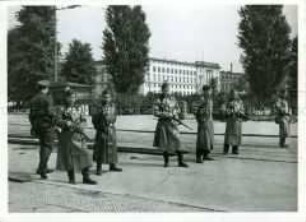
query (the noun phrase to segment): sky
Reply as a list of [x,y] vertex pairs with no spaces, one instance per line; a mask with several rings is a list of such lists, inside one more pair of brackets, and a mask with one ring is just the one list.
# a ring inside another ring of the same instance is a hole
[[[240,62],[241,50],[238,46],[237,33],[238,35],[238,26],[240,19],[238,11],[241,6],[237,5],[195,5],[176,5],[172,4],[171,7],[162,7],[159,5],[142,5],[143,9],[146,14],[147,23],[151,32],[151,36],[149,44],[150,48],[150,57],[154,57],[161,58],[192,62],[201,60],[218,63],[221,65],[222,70],[229,70],[230,63],[233,63],[233,71],[238,72],[244,72]],[[57,27],[58,39],[63,45],[63,51],[66,52],[72,39],[78,39],[84,42],[91,44],[94,58],[99,61],[102,57],[102,33],[106,25],[104,18],[105,7],[89,6],[81,6],[83,7],[66,10],[57,10],[57,17],[58,25]],[[291,36],[297,35],[297,7],[293,5],[286,5],[283,11],[292,30]],[[10,17],[10,21],[15,20]]]

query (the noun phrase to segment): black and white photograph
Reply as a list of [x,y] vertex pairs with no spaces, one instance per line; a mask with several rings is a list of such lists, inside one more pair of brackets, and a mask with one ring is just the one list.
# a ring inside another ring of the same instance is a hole
[[279,213],[298,213],[299,209],[299,166],[302,160],[299,156],[299,102],[298,77],[299,27],[299,4],[208,4],[170,4],[166,7],[160,4],[71,4],[62,0],[61,4],[31,4],[17,3],[6,6],[7,104],[7,147],[7,213],[102,213],[149,213]]

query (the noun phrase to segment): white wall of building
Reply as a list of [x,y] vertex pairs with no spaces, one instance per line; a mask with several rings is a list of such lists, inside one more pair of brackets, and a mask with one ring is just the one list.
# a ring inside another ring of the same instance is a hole
[[175,61],[170,60],[154,59],[150,59],[149,66],[145,75],[145,80],[144,84],[140,88],[140,93],[146,95],[148,92],[159,93],[162,83],[166,81],[170,84],[170,93],[180,93],[183,95],[190,95],[199,92],[204,84],[209,84],[211,78],[218,78],[218,88],[220,84],[220,74],[219,69],[214,66],[210,67],[196,65],[195,63],[191,63]]

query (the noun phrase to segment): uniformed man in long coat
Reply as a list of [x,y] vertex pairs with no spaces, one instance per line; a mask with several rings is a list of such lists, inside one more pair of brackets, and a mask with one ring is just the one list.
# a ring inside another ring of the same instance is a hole
[[101,176],[102,172],[102,164],[109,164],[109,171],[121,172],[123,170],[117,166],[118,160],[117,148],[116,131],[115,124],[117,115],[116,110],[115,104],[112,100],[112,96],[110,90],[105,90],[102,95],[102,105],[97,114],[92,115],[92,122],[96,131],[96,135],[94,147],[94,158],[97,164],[96,174]]
[[286,92],[285,90],[281,90],[279,93],[279,95],[275,104],[275,116],[276,114],[275,121],[278,125],[279,123],[279,135],[280,139],[279,143],[280,147],[286,147],[286,138],[288,137],[289,131],[290,109],[289,111],[289,108],[288,103],[286,100]]
[[174,97],[170,96],[169,91],[169,83],[162,83],[162,92],[161,94],[155,103],[153,108],[154,116],[158,117],[158,122],[156,127],[153,145],[157,147],[163,151],[164,163],[164,167],[168,167],[169,161],[169,154],[176,153],[178,157],[178,167],[189,167],[183,160],[183,154],[181,148],[181,143],[179,137],[178,123],[174,120],[179,118],[179,105]]
[[83,129],[83,125],[86,121],[80,107],[75,105],[75,95],[70,91],[65,92],[65,100],[64,98],[65,105],[64,109],[60,115],[57,120],[57,124],[61,129],[59,136],[59,146],[57,158],[57,169],[67,171],[68,175],[69,183],[74,184],[76,183],[75,178],[75,171],[81,171],[83,176],[83,183],[93,185],[97,183],[90,178],[89,170],[92,165],[92,160],[91,153],[88,151],[86,141],[88,139],[84,133]]
[[213,149],[214,142],[214,138],[213,115],[213,101],[211,97],[211,91],[210,86],[204,84],[203,89],[203,96],[201,101],[195,112],[196,118],[198,125],[197,139],[196,148],[196,162],[199,163],[203,163],[202,158],[203,156],[203,160],[213,160],[209,155],[212,149]]
[[226,129],[225,133],[224,150],[224,154],[227,154],[229,150],[230,146],[232,146],[232,154],[239,154],[239,146],[241,145],[242,135],[242,122],[245,115],[245,113],[243,103],[239,96],[237,91],[236,90],[232,90],[230,94],[230,97],[228,102],[226,105],[225,118],[226,116]]
[[31,133],[32,135],[36,135],[39,139],[40,148],[39,153],[39,162],[37,172],[41,177],[43,179],[47,179],[47,174],[53,171],[47,168],[49,158],[51,154],[54,143],[55,138],[54,125],[55,114],[53,108],[53,101],[52,97],[49,93],[49,88],[50,82],[46,80],[38,81],[38,84],[40,91],[36,96],[34,96],[30,102],[30,110],[29,119],[32,126]]

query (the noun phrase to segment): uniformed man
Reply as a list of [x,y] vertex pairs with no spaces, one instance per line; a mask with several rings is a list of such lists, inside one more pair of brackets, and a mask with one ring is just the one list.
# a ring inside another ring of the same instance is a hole
[[38,84],[40,91],[30,102],[30,113],[29,117],[32,127],[32,131],[39,139],[40,147],[39,156],[40,158],[38,167],[37,172],[41,177],[43,179],[47,179],[47,174],[53,171],[49,170],[47,166],[49,158],[51,154],[54,142],[55,137],[54,129],[53,125],[55,117],[53,107],[53,101],[51,95],[47,92],[49,92],[49,87],[50,83],[46,80],[38,81]]
[[164,167],[168,167],[169,161],[169,154],[174,153],[178,154],[178,167],[188,167],[188,165],[183,162],[183,154],[181,150],[181,143],[179,137],[178,123],[174,120],[179,118],[179,107],[176,99],[169,94],[169,83],[163,83],[161,89],[162,87],[162,92],[157,100],[154,105],[154,116],[158,117],[158,122],[156,127],[153,145],[157,147],[163,151],[164,163]]
[[288,103],[286,100],[286,92],[285,90],[281,90],[278,94],[279,94],[277,100],[275,104],[275,116],[276,114],[275,121],[278,125],[279,123],[279,135],[280,139],[279,144],[282,148],[287,146],[286,143],[286,138],[288,137],[290,114]]
[[70,90],[65,92],[65,96],[64,103],[65,106],[63,111],[57,120],[57,125],[62,129],[59,135],[59,146],[57,158],[57,169],[67,171],[68,175],[69,183],[74,184],[76,183],[75,178],[75,171],[81,171],[83,176],[83,183],[86,184],[95,185],[97,181],[91,180],[89,170],[92,165],[92,158],[90,153],[87,148],[86,140],[88,139],[83,129],[83,124],[86,120],[82,111],[79,106],[76,105],[76,99],[74,94]]
[[228,154],[228,152],[231,145],[232,147],[232,154],[234,154],[238,155],[239,153],[239,146],[241,145],[242,135],[242,122],[244,118],[245,115],[243,103],[239,96],[237,91],[236,90],[232,90],[230,94],[230,97],[228,102],[226,105],[226,109],[225,113],[226,121],[225,142],[224,140],[224,154]]
[[109,90],[105,90],[103,93],[102,105],[99,110],[97,114],[93,115],[92,120],[93,125],[96,130],[96,135],[94,149],[94,158],[97,164],[96,174],[101,176],[102,172],[102,164],[109,164],[109,171],[120,172],[123,170],[117,166],[118,158],[117,149],[116,130],[115,125],[117,114],[115,105],[113,101],[111,93]]
[[206,85],[204,85],[202,89],[203,89],[203,96],[201,101],[197,109],[195,114],[198,125],[197,139],[196,148],[196,162],[199,163],[203,163],[202,158],[203,156],[203,160],[213,160],[209,155],[212,149],[213,149],[214,139],[213,115],[213,102],[211,96],[211,90],[210,86]]

